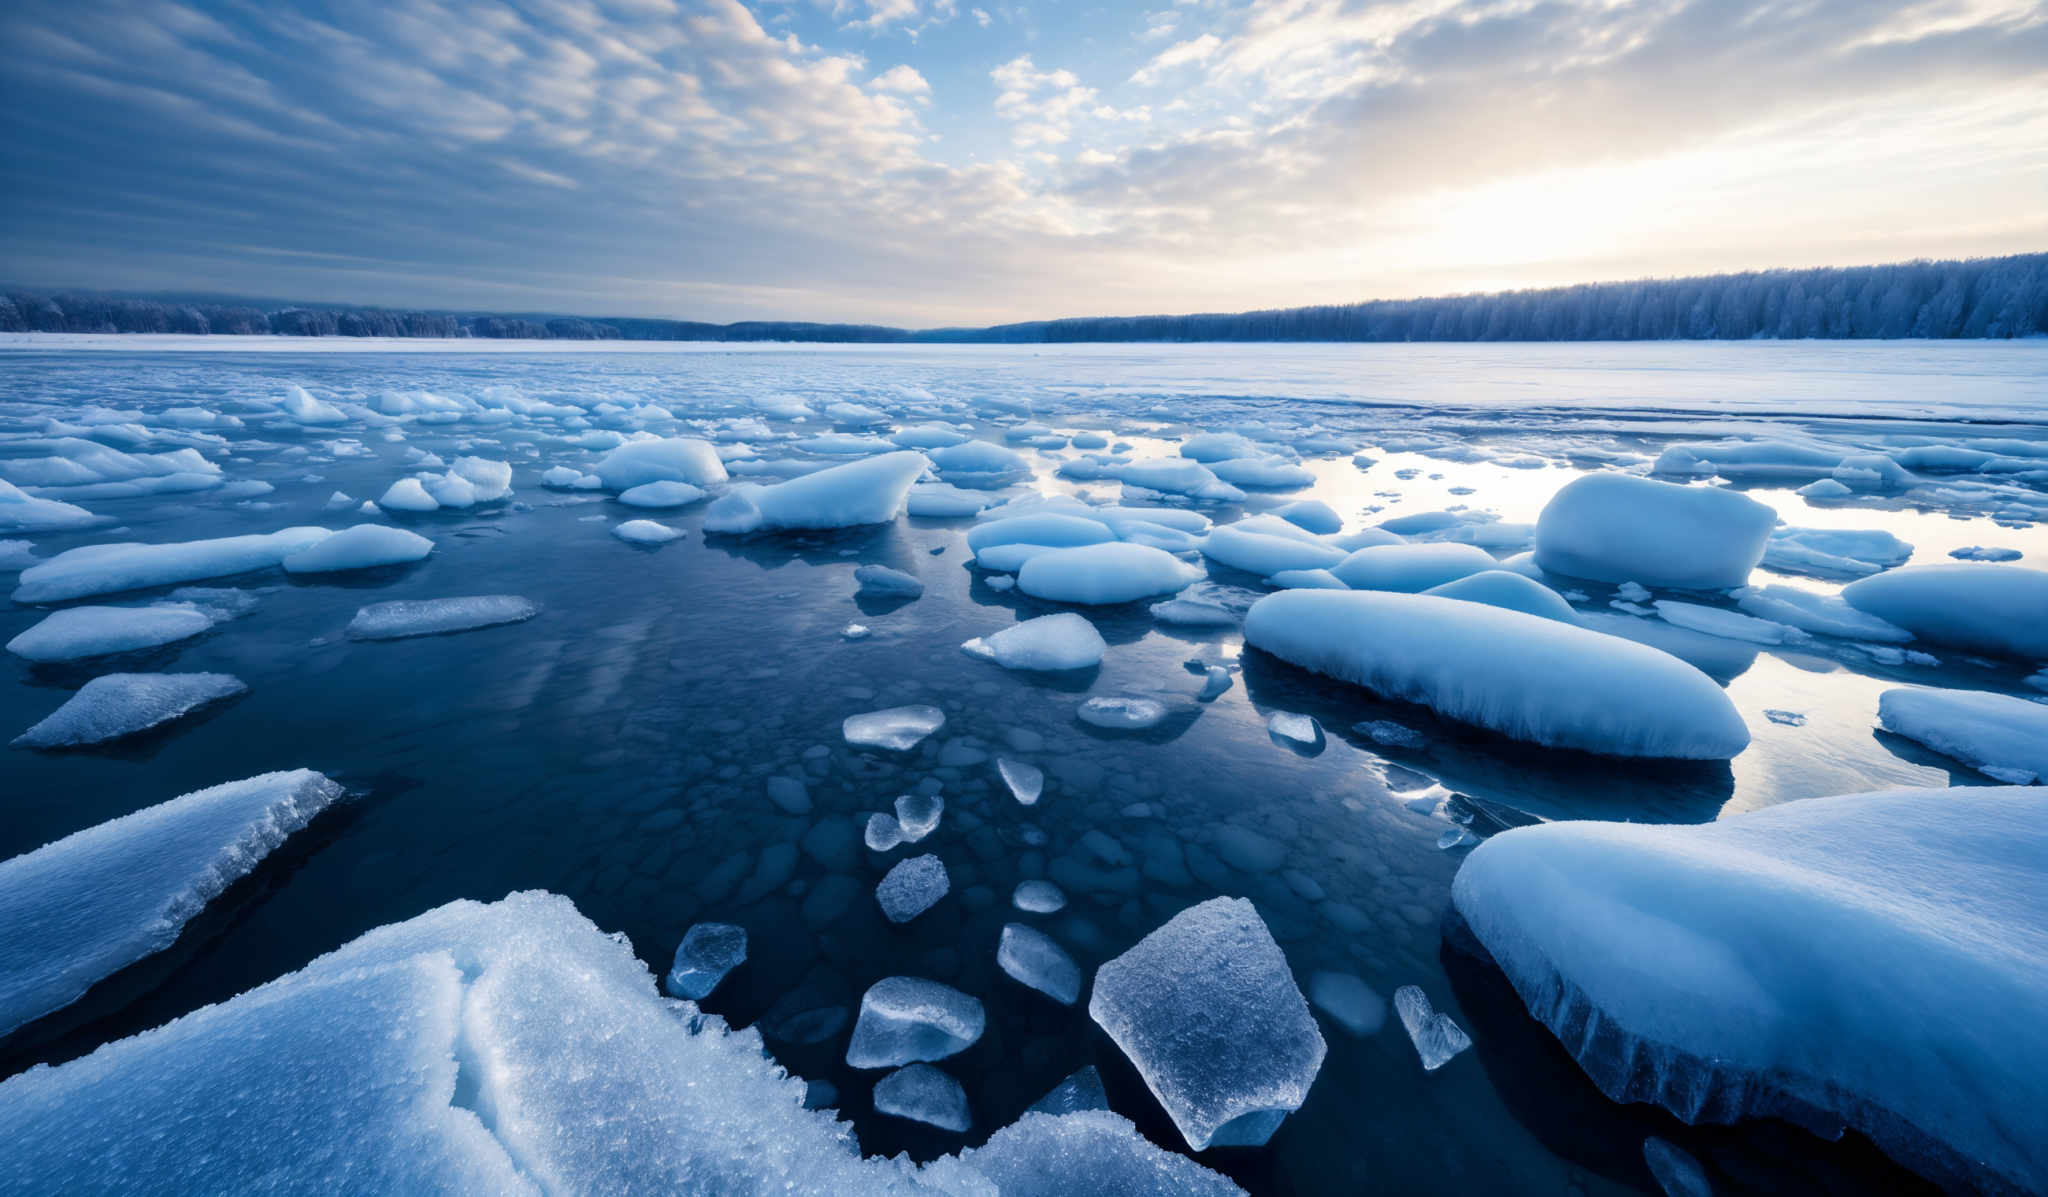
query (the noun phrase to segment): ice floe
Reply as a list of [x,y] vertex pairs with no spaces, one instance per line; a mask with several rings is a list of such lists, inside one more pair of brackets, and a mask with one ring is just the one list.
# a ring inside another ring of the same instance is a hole
[[115,673],[92,678],[54,712],[26,730],[12,742],[15,746],[34,748],[80,747],[107,742],[154,728],[181,717],[199,707],[247,692],[247,686],[234,676],[216,673]]
[[1884,728],[1959,761],[1996,780],[2009,784],[2034,784],[2048,778],[2048,704],[2008,695],[1978,691],[1902,688],[1884,691],[1879,700],[1879,718]]
[[51,603],[277,568],[283,560],[334,535],[328,528],[292,527],[274,533],[161,544],[124,543],[92,545],[68,550],[21,572],[13,598],[18,603]]
[[847,1065],[862,1069],[895,1068],[909,1063],[938,1061],[966,1049],[980,1039],[987,1019],[981,1001],[950,986],[919,978],[897,976],[882,979],[870,987],[863,996],[846,1055]]
[[951,880],[943,863],[934,853],[903,859],[892,867],[876,887],[875,898],[887,918],[893,923],[905,923],[925,912],[948,894]]
[[2048,572],[2012,565],[1960,563],[1902,567],[1848,584],[1841,597],[1858,610],[1896,625],[1931,643],[2025,659],[2048,660]]
[[1727,589],[1742,586],[1761,558],[1777,517],[1771,508],[1735,492],[1706,486],[1686,486],[1612,473],[1584,475],[1561,488],[1544,507],[1537,522],[1534,561],[1541,569],[1562,575],[1606,582],[1636,581],[1650,586],[1689,589]]
[[1179,591],[1199,578],[1202,572],[1162,550],[1133,543],[1113,542],[1047,550],[1025,562],[1016,577],[1019,591],[1049,601],[1094,605],[1112,605]]
[[217,621],[215,616],[190,603],[167,603],[143,607],[82,606],[57,610],[8,641],[7,650],[30,661],[40,663],[71,661],[153,648],[187,639],[209,630]]
[[1014,980],[1047,995],[1063,1005],[1072,1005],[1078,998],[1082,982],[1081,971],[1070,955],[1051,937],[1031,927],[1017,923],[1007,923],[1001,931],[997,952],[997,961],[1002,970]]
[[308,574],[347,571],[414,562],[424,559],[435,548],[432,540],[407,530],[374,524],[360,524],[333,534],[282,559],[280,563],[287,573]]
[[1076,613],[1062,612],[1026,620],[984,637],[976,637],[961,644],[964,652],[1011,669],[1049,671],[1061,671],[1091,668],[1099,664],[1108,647],[1092,623]]
[[927,705],[913,705],[864,713],[848,717],[842,721],[842,735],[849,744],[900,752],[910,750],[945,724],[946,716],[938,708]]
[[538,605],[522,597],[507,595],[487,595],[418,600],[396,600],[371,604],[360,608],[345,629],[350,638],[361,640],[384,640],[458,632],[524,621],[538,615]]
[[652,483],[677,481],[697,488],[727,482],[727,472],[714,447],[701,439],[677,437],[629,441],[614,447],[592,468],[606,490],[624,492]]
[[838,528],[889,522],[902,512],[910,488],[927,470],[929,463],[921,453],[904,450],[821,470],[771,486],[738,485],[706,509],[703,526],[707,532],[741,535],[765,531]]

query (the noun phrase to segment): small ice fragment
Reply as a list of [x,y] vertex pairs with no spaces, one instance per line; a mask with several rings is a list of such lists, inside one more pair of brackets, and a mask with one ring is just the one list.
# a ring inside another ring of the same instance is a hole
[[1625,601],[1639,603],[1647,603],[1651,597],[1651,592],[1645,587],[1634,581],[1623,581],[1616,588],[1616,593],[1619,598]]
[[628,488],[619,494],[618,501],[624,505],[645,509],[668,509],[681,507],[703,500],[708,495],[703,489],[685,482],[673,480],[661,480]]
[[1390,721],[1361,721],[1352,726],[1352,730],[1371,739],[1381,746],[1415,749],[1423,748],[1427,742],[1421,734],[1403,725]]
[[875,890],[875,897],[887,917],[896,924],[907,922],[930,908],[949,892],[950,882],[943,862],[935,855],[929,853],[898,862],[884,877]]
[[857,746],[878,748],[894,751],[908,751],[945,724],[945,714],[937,708],[927,705],[912,705],[881,710],[847,717],[842,724],[842,733],[847,742]]
[[1198,701],[1207,702],[1213,700],[1229,690],[1233,683],[1233,679],[1227,670],[1221,666],[1207,666],[1204,671],[1204,686],[1197,696]]
[[1267,727],[1270,737],[1278,744],[1309,755],[1321,752],[1326,745],[1324,733],[1318,722],[1312,716],[1278,710],[1268,718]]
[[1377,1033],[1384,1024],[1387,1008],[1387,1001],[1356,975],[1319,970],[1310,977],[1308,992],[1309,1000],[1353,1035],[1368,1036]]
[[1643,1142],[1642,1149],[1645,1163],[1667,1197],[1712,1197],[1713,1190],[1703,1168],[1693,1156],[1662,1138],[1650,1137]]
[[1081,1111],[1100,1110],[1106,1111],[1110,1108],[1099,1072],[1094,1065],[1088,1065],[1073,1073],[1027,1109],[1026,1113],[1039,1113],[1062,1115]]
[[727,975],[747,959],[747,934],[744,928],[731,924],[708,922],[695,924],[688,930],[676,952],[672,966],[665,980],[665,987],[672,996],[699,1001],[714,991]]
[[682,531],[651,520],[637,519],[616,524],[611,530],[614,536],[629,543],[644,545],[657,545],[671,541],[685,535]]
[[1402,1023],[1419,1054],[1425,1071],[1434,1071],[1471,1046],[1471,1039],[1448,1015],[1435,1012],[1426,994],[1418,986],[1406,985],[1396,991],[1394,1002]]
[[874,1088],[874,1105],[878,1112],[935,1126],[945,1130],[965,1133],[971,1123],[965,1090],[952,1077],[928,1064],[916,1063],[901,1068],[883,1078]]
[[1794,727],[1804,726],[1807,717],[1802,713],[1779,709],[1766,709],[1764,713],[1767,719],[1775,724]]
[[1013,892],[1013,904],[1017,909],[1030,913],[1045,914],[1056,913],[1066,906],[1065,894],[1053,883],[1041,880],[1026,880],[1018,884]]
[[1031,927],[1010,922],[1002,929],[997,955],[998,964],[1011,978],[1043,993],[1064,1005],[1072,1005],[1078,998],[1081,982],[1080,970],[1070,955],[1052,938]]
[[939,982],[897,975],[877,982],[865,992],[846,1054],[846,1062],[851,1068],[893,1068],[912,1062],[941,1060],[968,1048],[982,1036],[986,1017],[980,1000]]
[[863,639],[871,634],[871,629],[865,625],[858,623],[849,623],[841,632],[842,638],[848,640],[856,640]]
[[524,621],[539,613],[538,605],[520,596],[488,595],[421,600],[398,600],[371,604],[360,608],[345,630],[350,638],[361,640],[384,640],[458,632]]
[[439,509],[440,503],[430,495],[418,479],[407,477],[394,482],[375,503],[385,510],[419,513],[431,512]]
[[859,565],[854,571],[859,595],[868,597],[916,599],[924,593],[924,584],[916,577],[908,573],[877,564]]
[[1036,766],[1006,758],[997,758],[998,772],[1012,795],[1020,804],[1028,806],[1035,805],[1043,794],[1044,772]]
[[1450,850],[1461,847],[1473,845],[1480,841],[1464,828],[1452,828],[1441,834],[1436,842],[1437,849]]
[[864,841],[866,847],[875,852],[887,852],[906,842],[902,827],[896,817],[888,813],[876,812],[870,816],[865,828]]
[[1954,559],[1993,562],[2008,562],[2018,560],[2024,555],[2018,550],[2001,547],[1973,546],[1951,550],[1949,554]]
[[905,842],[917,842],[929,835],[940,823],[945,807],[944,798],[938,794],[913,794],[900,795],[894,801],[895,817]]
[[1155,700],[1127,695],[1094,697],[1087,700],[1079,707],[1077,714],[1082,722],[1107,730],[1142,730],[1158,725],[1167,717],[1167,710],[1163,704]]

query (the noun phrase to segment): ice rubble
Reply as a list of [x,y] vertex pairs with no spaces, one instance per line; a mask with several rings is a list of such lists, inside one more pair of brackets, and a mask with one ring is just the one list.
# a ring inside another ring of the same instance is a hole
[[2048,993],[2048,790],[1960,787],[1799,800],[1693,827],[1575,821],[1519,828],[1495,835],[1468,856],[1452,886],[1456,909],[1529,1006],[1613,1100],[1657,1102],[1695,1124],[1775,1115],[1831,1135],[1846,1122],[1912,1168],[1955,1188],[2048,1190],[2048,1041],[2038,1016]]
[[1577,624],[1579,620],[1571,605],[1554,590],[1521,574],[1501,569],[1488,569],[1424,590],[1424,594],[1456,599],[1517,611],[1568,624]]
[[417,600],[395,600],[366,605],[358,610],[344,631],[350,638],[362,640],[385,640],[465,631],[527,620],[539,613],[538,605],[520,596],[489,595]]
[[693,1000],[700,1000],[712,993],[731,971],[747,959],[747,934],[744,928],[732,924],[707,922],[695,924],[689,928],[677,949],[670,970],[664,979],[664,989],[673,996]]
[[896,598],[915,599],[923,595],[925,584],[914,575],[877,564],[865,564],[856,567],[854,574],[859,595],[877,598]]
[[421,1192],[691,1192],[790,1197],[938,1194],[967,1197],[1052,1195],[1073,1178],[1104,1178],[1103,1192],[1132,1197],[1236,1193],[1232,1185],[1188,1160],[1158,1151],[1110,1113],[1032,1114],[979,1149],[917,1168],[904,1159],[862,1159],[849,1127],[803,1104],[805,1085],[767,1059],[756,1031],[734,1032],[660,996],[625,942],[603,935],[561,898],[529,892],[486,906],[465,900],[372,932],[283,979],[57,1068],[32,1070],[0,1085],[0,1189],[106,1192],[145,1176],[164,1191]]
[[950,891],[950,878],[940,857],[930,853],[901,860],[887,872],[875,891],[875,898],[887,918],[897,924],[908,922],[931,908]]
[[908,1063],[936,1061],[954,1055],[978,1041],[985,1027],[986,1016],[981,1001],[947,985],[925,979],[896,976],[879,980],[865,992],[845,1056],[848,1066],[865,1069],[894,1068]]
[[1078,998],[1082,982],[1081,971],[1070,955],[1051,937],[1031,927],[1017,923],[1008,923],[1002,928],[997,951],[997,961],[1002,970],[1013,979],[1050,997],[1061,1004],[1071,1006]]
[[[87,829],[0,865],[0,971],[0,1035],[77,1000],[95,983],[134,962],[168,947],[204,906],[343,794],[339,786],[316,772],[303,770],[266,774],[197,791]],[[5,1088],[0,1086],[0,1111],[11,1107]],[[9,1155],[22,1145],[9,1138]]]
[[890,522],[903,510],[909,489],[928,469],[928,460],[919,452],[903,450],[829,468],[769,486],[739,485],[706,509],[703,526],[707,532],[737,534],[779,530],[836,528]]
[[849,744],[901,752],[908,751],[945,724],[946,717],[940,709],[927,705],[913,705],[864,713],[848,717],[842,721],[842,735]]
[[683,536],[683,531],[651,520],[635,519],[616,524],[610,530],[613,536],[630,544],[653,546],[667,543]]
[[1351,553],[1329,569],[1339,580],[1355,590],[1418,592],[1436,587],[1476,573],[1496,569],[1499,563],[1484,550],[1465,544],[1444,542],[1438,543],[1366,546]]
[[1091,622],[1076,613],[1062,612],[1026,620],[984,637],[974,637],[960,647],[970,655],[994,662],[1008,669],[1051,671],[1061,671],[1091,668],[1099,664],[1108,647]]
[[1117,604],[1181,590],[1201,576],[1201,571],[1160,549],[1134,543],[1112,542],[1046,550],[1025,562],[1016,577],[1019,591],[1043,600],[1093,605]]
[[1855,609],[1887,621],[1931,643],[2033,660],[2048,660],[2048,572],[2014,565],[1956,563],[1903,567],[1853,582],[1843,589],[1842,597]]
[[325,527],[292,527],[274,533],[161,544],[126,543],[93,545],[70,549],[22,572],[12,598],[19,603],[50,603],[232,575],[277,567],[285,559],[334,535]]
[[1250,901],[1217,897],[1188,908],[1097,970],[1088,1012],[1131,1061],[1191,1147],[1262,1145],[1305,1099],[1322,1063],[1327,1048],[1282,952]]
[[1427,595],[1295,590],[1268,595],[1254,604],[1245,621],[1245,642],[1291,663],[1399,699],[1430,706],[1440,715],[1535,743],[1619,756],[1727,759],[1747,747],[1749,732],[1727,696],[1705,674],[1670,654],[1613,636],[1510,610]]
[[1884,728],[1962,762],[1984,774],[2007,784],[2025,785],[2048,780],[2048,704],[2008,695],[1977,691],[1902,688],[1885,691],[1879,699],[1879,718]]
[[1544,507],[1538,520],[1533,560],[1545,571],[1603,582],[1636,581],[1649,586],[1688,589],[1728,589],[1745,585],[1749,573],[1761,559],[1777,516],[1772,509],[1733,491],[1704,486],[1686,486],[1612,473],[1581,476],[1559,490]]
[[51,748],[93,745],[145,731],[178,718],[199,707],[246,692],[247,686],[234,676],[215,673],[115,673],[92,678],[53,713],[32,726],[12,742],[18,747]]
[[914,1063],[894,1071],[877,1083],[873,1091],[874,1108],[880,1113],[916,1121],[954,1132],[965,1132],[972,1125],[965,1090],[955,1079],[929,1064]]
[[727,472],[714,447],[704,440],[678,437],[627,441],[610,450],[592,469],[607,490],[623,492],[652,483],[677,481],[697,488],[727,482]]
[[6,647],[12,653],[36,663],[70,661],[153,648],[183,640],[207,631],[217,622],[215,616],[190,603],[168,603],[144,607],[81,606],[55,611],[10,640]]
[[420,561],[434,549],[434,541],[410,531],[376,524],[360,524],[329,536],[284,558],[280,563],[287,573],[302,574],[347,571]]
[[697,502],[707,497],[707,491],[688,483],[671,479],[645,483],[625,489],[618,496],[618,502],[628,506],[646,509],[665,509],[681,507]]

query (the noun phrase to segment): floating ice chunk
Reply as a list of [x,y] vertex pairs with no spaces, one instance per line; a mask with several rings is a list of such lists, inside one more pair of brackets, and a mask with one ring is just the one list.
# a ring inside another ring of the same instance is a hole
[[928,705],[912,705],[881,710],[848,717],[842,722],[842,735],[849,744],[901,752],[913,748],[931,734],[945,725],[946,717],[940,709]]
[[651,520],[637,519],[615,524],[611,529],[612,535],[625,542],[640,545],[657,545],[667,543],[683,536],[684,531]]
[[968,474],[1013,474],[1030,472],[1029,462],[1023,455],[1003,446],[980,440],[972,440],[933,449],[926,453],[934,466],[947,475]]
[[1404,1028],[1417,1051],[1425,1071],[1434,1071],[1471,1046],[1470,1038],[1449,1015],[1434,1011],[1427,995],[1418,986],[1406,985],[1396,990],[1394,1003]]
[[1659,617],[1675,625],[1706,634],[1763,644],[1795,644],[1808,640],[1807,633],[1794,626],[1719,608],[1671,600],[1657,600],[1654,605]]
[[[1242,1197],[1243,1189],[1184,1156],[1158,1149],[1137,1132],[1128,1121],[1103,1108],[1060,1115],[1028,1112],[1012,1125],[996,1133],[982,1148],[960,1154],[959,1165],[973,1170],[977,1180],[995,1185],[1003,1197],[1077,1197],[1084,1194],[1105,1197]],[[928,1174],[949,1162],[937,1161],[927,1167]]]
[[665,509],[681,507],[697,502],[707,497],[707,492],[689,483],[671,480],[646,483],[626,489],[618,495],[619,502],[628,506],[646,509]]
[[1065,612],[1028,619],[985,637],[976,637],[961,644],[964,652],[1010,669],[1058,671],[1092,668],[1099,664],[1108,646],[1090,622],[1078,614]]
[[2019,560],[2024,555],[2018,550],[2009,548],[1977,546],[1974,545],[1950,550],[1949,556],[1958,560],[1993,562],[2009,562]]
[[1810,443],[1800,443],[1777,440],[1676,443],[1666,448],[1652,467],[1654,473],[1684,476],[1707,476],[1717,474],[1723,477],[1765,480],[1794,480],[1828,475],[1847,455],[1842,449]]
[[1362,1037],[1376,1034],[1384,1024],[1387,1008],[1387,1000],[1356,976],[1324,970],[1311,975],[1308,990],[1309,1000],[1351,1034]]
[[1434,596],[1364,592],[1284,591],[1260,599],[1246,616],[1245,642],[1291,663],[1396,698],[1433,707],[1439,714],[1535,743],[1621,756],[1727,759],[1748,746],[1749,732],[1727,696],[1705,674],[1670,654],[1613,636],[1514,611]]
[[1310,532],[1318,534],[1335,534],[1341,530],[1343,522],[1341,516],[1326,503],[1316,500],[1301,500],[1275,508],[1271,513]]
[[1227,670],[1220,666],[1205,666],[1203,671],[1204,681],[1203,688],[1197,695],[1197,700],[1203,702],[1212,701],[1230,689],[1233,683],[1233,679]]
[[1327,1049],[1280,949],[1250,901],[1218,897],[1186,909],[1097,971],[1088,1012],[1138,1069],[1191,1148],[1262,1145],[1307,1095]]
[[1028,913],[1047,914],[1059,912],[1067,905],[1064,893],[1053,883],[1041,880],[1028,880],[1019,883],[1014,889],[1012,899],[1014,907]]
[[451,472],[465,480],[471,486],[474,502],[499,502],[511,495],[512,466],[506,462],[489,460],[473,456],[458,457],[452,464]]
[[704,523],[706,532],[736,534],[778,530],[838,528],[893,521],[903,508],[909,489],[929,466],[922,454],[906,449],[818,471],[768,487],[739,486],[707,508]]
[[913,517],[932,518],[965,518],[974,516],[986,508],[991,500],[985,493],[968,490],[945,483],[918,482],[911,487],[906,502],[906,512]]
[[946,1073],[928,1064],[914,1063],[892,1072],[875,1085],[873,1095],[875,1109],[880,1113],[923,1123],[954,1132],[964,1132],[970,1128],[971,1121],[966,1094],[961,1085]]
[[1219,603],[1205,599],[1188,597],[1172,599],[1150,605],[1149,612],[1157,621],[1171,625],[1191,627],[1211,627],[1236,626],[1240,618],[1239,613]]
[[1164,721],[1168,713],[1164,704],[1152,699],[1127,695],[1092,697],[1083,702],[1077,711],[1077,715],[1083,722],[1102,729],[1120,731],[1145,730]]
[[1213,528],[1202,542],[1201,551],[1206,557],[1229,567],[1264,577],[1285,571],[1319,569],[1330,569],[1346,559],[1345,551],[1317,541],[1298,539],[1256,530],[1247,530],[1232,524]]
[[[1205,466],[1191,459],[1170,459],[1153,458],[1135,460],[1112,467],[1111,474],[1123,482],[1157,492],[1230,500],[1226,493],[1236,489],[1222,482]],[[1235,500],[1242,500],[1243,492],[1235,492]]]
[[316,398],[299,385],[287,385],[285,394],[279,402],[280,409],[295,422],[311,426],[333,425],[345,422],[348,418],[344,412],[330,404]]
[[1732,491],[1702,486],[1684,486],[1611,472],[1583,476],[1560,489],[1539,515],[1534,552],[1536,564],[1548,572],[1606,582],[1634,580],[1653,586],[1689,589],[1727,589],[1742,586],[1762,556],[1777,515],[1771,508]]
[[201,706],[246,692],[247,687],[238,678],[218,673],[163,674],[116,673],[93,678],[60,707],[14,740],[15,746],[35,748],[73,747],[97,744],[138,733],[177,719]]
[[1027,1113],[1040,1113],[1059,1115],[1092,1110],[1109,1111],[1106,1091],[1097,1068],[1093,1065],[1088,1065],[1071,1074],[1027,1109]]
[[421,485],[439,507],[460,510],[475,506],[478,501],[476,487],[465,478],[451,468],[443,475],[422,480]]
[[407,477],[394,482],[375,503],[384,510],[414,513],[424,513],[439,510],[441,505],[427,490],[418,478]]
[[2019,697],[1979,691],[1898,688],[1883,692],[1879,701],[1879,718],[1885,729],[1960,761],[2003,783],[2025,785],[2048,779],[2048,705]]
[[1038,802],[1043,792],[1044,774],[1037,766],[1007,758],[998,758],[997,765],[1001,778],[1011,794],[1020,805],[1031,806]]
[[1419,732],[1395,722],[1381,720],[1377,721],[1364,721],[1353,725],[1352,730],[1371,739],[1380,746],[1413,749],[1426,748],[1427,741]]
[[1019,923],[1007,923],[1002,930],[997,951],[997,961],[1002,970],[1014,980],[1049,996],[1063,1005],[1072,1005],[1078,998],[1082,980],[1080,969],[1069,954],[1052,938],[1033,928]]
[[1269,456],[1259,456],[1210,462],[1207,468],[1219,479],[1234,486],[1260,489],[1297,489],[1314,485],[1316,478],[1311,470],[1289,461]]
[[1236,433],[1200,433],[1185,438],[1179,446],[1179,454],[1183,457],[1204,463],[1259,456],[1265,451],[1258,443]]
[[1312,716],[1276,710],[1267,720],[1267,728],[1270,738],[1297,751],[1305,751],[1311,754],[1322,751],[1326,742],[1324,733],[1319,723]]
[[665,991],[676,997],[694,1001],[703,999],[716,989],[730,972],[747,960],[747,934],[744,928],[733,924],[706,922],[690,926],[677,950],[671,968],[664,980]]
[[873,852],[887,852],[907,842],[903,829],[898,819],[892,814],[877,812],[870,815],[864,829],[863,840],[866,847]]
[[542,485],[554,489],[569,489],[576,486],[579,479],[585,476],[579,470],[566,466],[556,466],[548,469],[541,474]]
[[1551,588],[1521,574],[1501,569],[1487,569],[1447,583],[1427,589],[1423,593],[1518,611],[1568,624],[1577,624],[1579,620],[1571,605]]
[[369,604],[359,609],[345,630],[350,638],[361,640],[385,640],[465,631],[523,621],[537,615],[540,607],[521,596],[489,595],[419,600],[398,600]]
[[286,558],[333,535],[328,529],[296,526],[273,533],[176,543],[150,544],[125,543],[92,545],[68,550],[22,572],[12,597],[18,603],[47,603],[226,576],[276,567]]
[[31,497],[9,482],[0,479],[0,531],[34,533],[75,530],[93,524],[99,518],[88,510],[68,502],[44,498]]
[[8,641],[7,650],[30,661],[40,663],[68,661],[142,650],[180,641],[207,631],[216,621],[213,616],[189,604],[165,604],[142,608],[86,606],[57,610]]
[[2048,1070],[2038,1014],[2048,994],[2041,962],[2048,947],[2048,789],[1955,787],[1803,799],[1693,827],[1575,820],[1518,828],[1492,836],[1466,858],[1452,886],[1456,910],[1526,1003],[1613,1101],[1658,1103],[1689,1122],[1723,1123],[1750,1116],[1786,1118],[1828,1135],[1852,1125],[1901,1162],[1950,1189],[1975,1191],[2048,1190]]
[[979,1040],[986,1024],[982,1002],[949,986],[918,978],[895,976],[878,981],[865,992],[847,1051],[846,1064],[861,1069],[894,1068],[910,1063],[936,1061],[958,1053]]
[[1785,585],[1740,589],[1732,595],[1742,610],[1755,617],[1793,626],[1806,632],[1862,641],[1903,643],[1913,638],[1911,633],[1884,620],[1857,610],[1840,597],[1820,594]]
[[904,427],[891,434],[888,439],[894,443],[905,448],[928,450],[962,444],[970,439],[967,434],[942,424],[925,424]]
[[1806,574],[1826,578],[1860,578],[1904,563],[1913,553],[1913,546],[1882,530],[1788,528],[1777,528],[1767,541],[1762,563],[1766,568],[1782,573]]
[[1841,482],[1831,478],[1818,480],[1798,488],[1796,492],[1812,501],[1825,501],[1846,498],[1855,493],[1851,488]]
[[419,561],[432,552],[434,541],[406,530],[376,524],[361,524],[336,533],[284,558],[280,563],[287,573],[306,574],[354,570]]
[[876,900],[892,923],[908,922],[932,907],[950,891],[950,880],[943,862],[933,853],[901,860],[888,871],[875,890]]
[[905,842],[921,841],[939,826],[945,807],[944,798],[938,794],[911,793],[899,796],[894,800],[895,815]]
[[1060,511],[1046,511],[1029,514],[1012,515],[979,524],[967,533],[968,548],[979,556],[982,550],[1016,544],[1064,547],[1101,543],[1114,540],[1117,534],[1105,523],[1092,517]]
[[1026,561],[1016,576],[1019,590],[1034,597],[1051,601],[1098,605],[1117,604],[1181,590],[1199,578],[1202,572],[1160,549],[1131,543],[1114,542],[1048,550]]
[[1354,590],[1393,591],[1415,593],[1481,572],[1496,569],[1499,563],[1488,553],[1474,546],[1448,542],[1370,546],[1356,550],[1331,567],[1331,573]]
[[[318,773],[302,770],[267,774],[198,791],[79,832],[0,865],[0,974],[0,1036],[79,999],[90,986],[132,963],[170,946],[188,920],[341,795],[341,788]],[[0,1090],[0,1108],[9,1104]]]
[[1898,626],[1929,642],[1975,651],[2036,660],[2048,658],[2048,572],[2020,566],[1961,563],[1903,567],[1851,583],[1841,593],[1852,607]]
[[714,447],[701,439],[676,437],[672,438],[629,441],[614,448],[597,464],[593,472],[600,478],[605,489],[622,492],[650,483],[672,481],[702,487],[727,481],[728,475]]
[[859,595],[880,598],[918,598],[924,593],[924,584],[914,575],[877,564],[858,565],[854,571]]
[[1270,586],[1282,589],[1348,589],[1344,582],[1326,569],[1297,569],[1281,571],[1265,579]]
[[1702,1167],[1694,1157],[1664,1139],[1651,1137],[1644,1140],[1642,1147],[1645,1163],[1667,1197],[1713,1197],[1713,1189]]

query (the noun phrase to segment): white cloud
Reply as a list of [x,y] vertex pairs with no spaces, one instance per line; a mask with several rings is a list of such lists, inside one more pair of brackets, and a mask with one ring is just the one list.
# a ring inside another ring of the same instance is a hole
[[1204,33],[1198,37],[1177,43],[1162,51],[1131,76],[1131,83],[1148,86],[1156,84],[1166,74],[1181,66],[1208,61],[1224,43],[1216,35]]
[[896,66],[874,77],[868,85],[875,90],[907,95],[928,95],[931,89],[927,80],[917,71],[906,64]]

